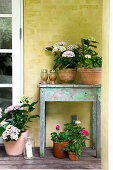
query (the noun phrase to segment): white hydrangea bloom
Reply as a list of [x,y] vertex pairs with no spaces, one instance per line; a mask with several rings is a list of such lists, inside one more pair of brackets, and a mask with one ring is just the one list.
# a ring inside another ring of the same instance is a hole
[[71,45],[70,45],[66,48],[71,51],[71,50],[79,48],[79,46],[75,44]]
[[26,96],[24,96],[20,98],[20,102],[26,102],[24,101],[28,102],[33,98]]
[[75,57],[75,56],[74,52],[70,51],[67,51],[63,53],[62,56],[63,57]]
[[85,58],[91,58],[91,55],[87,54],[86,56],[85,54]]
[[62,46],[66,45],[66,42],[58,42],[57,44],[56,42],[53,46],[53,47]]
[[52,53],[57,52],[59,50],[59,46],[57,46],[53,48]]
[[53,48],[52,53],[59,51],[62,52],[66,51],[66,48],[63,46],[57,46]]

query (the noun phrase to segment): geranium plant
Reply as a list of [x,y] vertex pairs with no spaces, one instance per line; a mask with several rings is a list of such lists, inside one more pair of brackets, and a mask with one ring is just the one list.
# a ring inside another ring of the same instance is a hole
[[77,120],[77,122],[76,120],[74,125],[73,126],[73,122],[65,124],[64,127],[65,125],[65,133],[68,139],[69,143],[69,145],[68,145],[63,149],[66,151],[72,152],[76,152],[76,157],[78,154],[78,157],[81,157],[82,149],[82,148],[86,146],[85,144],[85,140],[89,139],[86,137],[89,135],[87,131],[83,127],[79,125],[81,122]]
[[99,56],[97,51],[95,50],[97,47],[98,42],[94,39],[96,38],[91,37],[87,37],[89,38],[81,38],[81,45],[79,49],[79,56],[78,63],[78,67],[91,68],[102,67],[102,57]]
[[15,141],[20,137],[22,132],[24,132],[26,128],[29,128],[28,124],[26,123],[31,122],[32,122],[32,119],[35,118],[39,117],[39,115],[35,114],[36,115],[31,115],[31,112],[35,109],[34,107],[37,102],[38,101],[34,102],[30,103],[30,102],[32,98],[25,96],[24,96],[20,99],[21,105],[14,105],[10,106],[3,110],[0,107],[0,137],[2,136],[3,139],[7,141]]
[[57,68],[61,69],[60,70],[64,68],[76,68],[77,66],[78,61],[79,49],[79,45],[77,44],[70,45],[66,45],[66,43],[64,42],[60,42],[56,43],[50,47],[47,47],[46,49],[54,54],[55,58],[54,62],[55,62],[54,66],[53,67],[54,70]]
[[56,127],[57,132],[52,132],[51,135],[51,140],[57,142],[67,142],[68,140],[67,136],[66,136],[65,132],[59,132],[60,128],[60,126],[58,124]]

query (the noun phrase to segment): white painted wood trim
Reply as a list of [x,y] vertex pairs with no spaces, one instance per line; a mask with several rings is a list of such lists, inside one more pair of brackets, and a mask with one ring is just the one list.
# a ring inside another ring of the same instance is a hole
[[0,87],[4,88],[5,87],[13,87],[13,85],[11,84],[0,84]]
[[20,60],[21,58],[20,65],[21,75],[21,79],[20,82],[21,80],[20,91],[20,95],[23,96],[24,94],[24,13],[23,15],[24,11],[24,2],[25,1],[21,0],[20,5],[20,17],[21,31],[21,37],[20,46],[21,50],[20,53],[21,57]]
[[23,71],[23,66],[22,61],[23,59],[22,50],[23,52],[22,47],[20,39],[20,28],[22,28],[23,29],[21,25],[21,17],[24,17],[22,16],[21,15],[21,0],[12,0],[12,13],[13,11],[12,16],[13,14],[12,21],[12,52],[13,50],[12,57],[13,73],[12,77],[13,77],[12,81],[13,85],[13,95],[12,93],[13,99],[13,104],[18,104],[23,93],[23,77],[22,79]]
[[110,0],[110,38],[109,53],[109,125],[107,126],[109,126],[108,130],[109,128],[108,139],[109,137],[108,143],[109,141],[108,145],[109,149],[108,147],[108,158],[109,170],[113,170],[113,161],[112,156],[113,158],[113,0]]
[[0,49],[0,53],[12,53],[12,49]]
[[6,17],[4,18],[8,17],[12,17],[12,14],[0,14],[0,18]]

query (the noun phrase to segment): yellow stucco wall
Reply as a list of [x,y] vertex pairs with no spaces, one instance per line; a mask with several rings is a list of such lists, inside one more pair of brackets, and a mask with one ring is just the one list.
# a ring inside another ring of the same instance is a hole
[[[24,51],[24,90],[26,95],[33,96],[35,99],[39,98],[39,90],[36,85],[40,82],[40,73],[41,69],[46,68],[49,70],[52,68],[54,58],[45,51],[45,47],[49,46],[56,42],[62,41],[66,41],[68,43],[72,43],[79,42],[81,37],[94,36],[99,42],[99,53],[102,54],[102,0],[24,0]],[[50,133],[55,130],[55,125],[60,123],[61,127],[65,123],[70,121],[72,115],[78,115],[78,119],[82,122],[82,124],[90,133],[90,138],[91,140],[91,108],[92,104],[87,102],[85,103],[82,102],[78,103],[61,103],[48,103],[47,106],[47,146],[52,146],[52,143],[50,139]],[[30,131],[30,135],[35,137],[36,146],[39,146],[39,118],[32,123]],[[87,146],[91,146],[91,142],[90,140],[87,142]],[[39,103],[36,111],[39,113]]]

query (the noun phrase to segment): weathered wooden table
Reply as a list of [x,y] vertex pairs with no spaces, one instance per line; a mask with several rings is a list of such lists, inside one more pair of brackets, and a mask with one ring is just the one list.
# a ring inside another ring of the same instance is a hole
[[92,128],[93,140],[92,138],[93,143],[93,147],[96,147],[96,154],[97,158],[100,158],[101,154],[101,86],[99,85],[85,85],[67,84],[57,84],[53,85],[49,84],[44,85],[42,84],[38,84],[38,86],[40,89],[40,157],[44,157],[44,149],[46,145],[46,102],[61,101],[61,102],[68,101],[86,101],[93,102],[92,109]]

